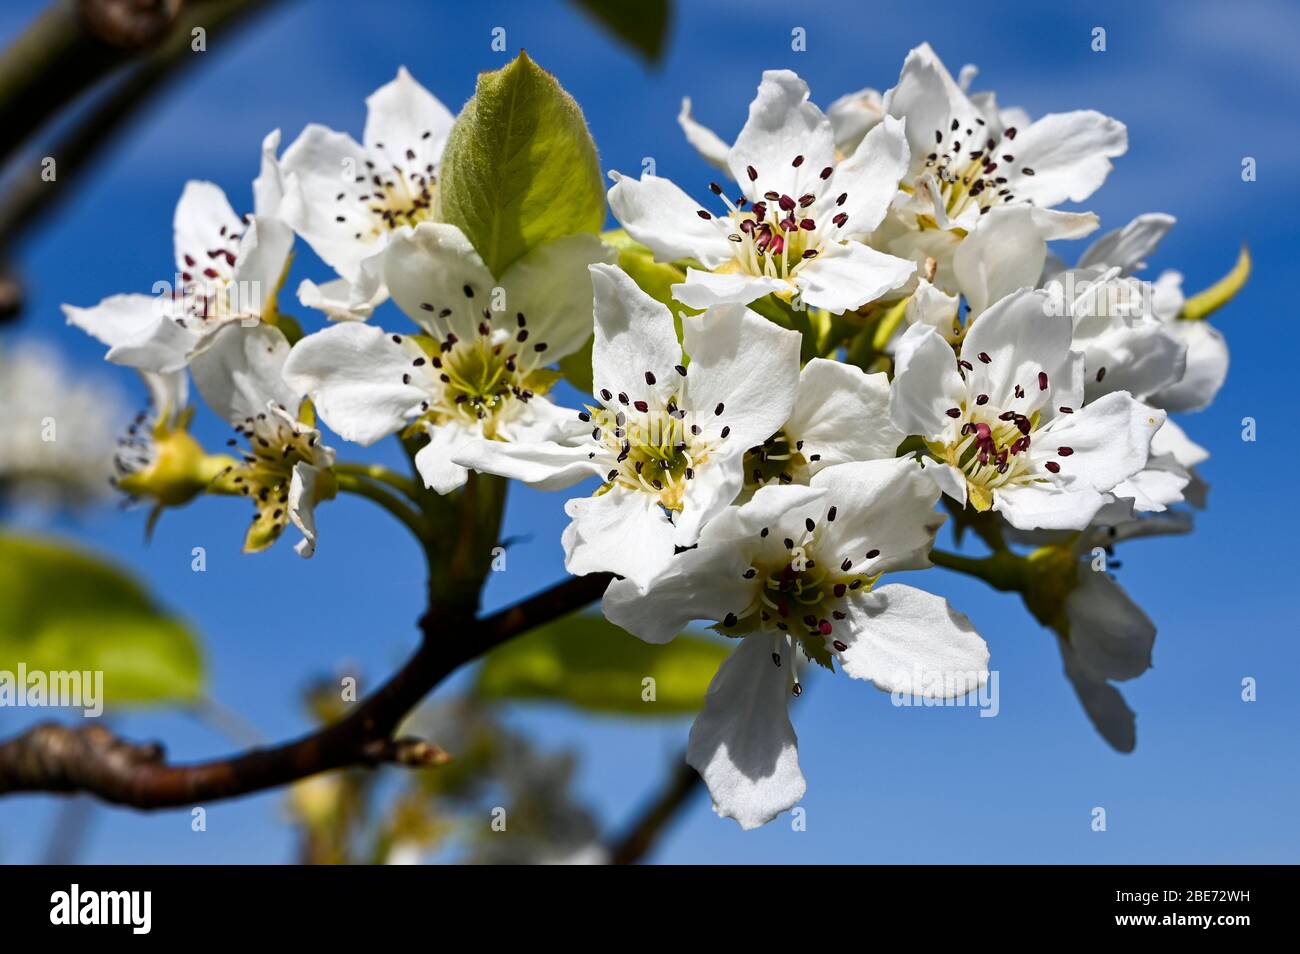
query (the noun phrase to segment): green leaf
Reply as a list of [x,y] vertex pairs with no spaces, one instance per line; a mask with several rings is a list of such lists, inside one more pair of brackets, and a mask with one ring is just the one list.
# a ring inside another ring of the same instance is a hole
[[109,705],[192,701],[200,695],[205,674],[197,640],[183,623],[161,610],[140,585],[124,571],[89,554],[51,541],[0,533],[0,670],[16,673],[20,662],[29,671],[103,671],[103,694]]
[[[490,653],[479,670],[478,692],[486,698],[560,701],[589,710],[626,715],[665,716],[698,712],[711,678],[731,648],[726,643],[700,635],[682,634],[666,645],[652,645],[639,640],[599,616],[581,613],[542,626]],[[655,701],[643,701],[644,679],[654,678]]]
[[480,74],[476,92],[457,119],[442,158],[439,202],[443,219],[464,231],[494,276],[500,277],[513,262],[547,241],[580,232],[597,233],[605,218],[605,196],[595,147],[579,107],[554,78],[522,53],[502,70]]
[[639,0],[635,4],[623,0],[575,0],[577,6],[589,15],[614,36],[652,63],[657,63],[661,59],[667,40],[671,15],[671,3],[667,0]]

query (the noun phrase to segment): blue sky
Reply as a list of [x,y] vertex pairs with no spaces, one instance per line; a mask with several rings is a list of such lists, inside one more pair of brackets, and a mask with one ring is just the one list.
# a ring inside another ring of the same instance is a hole
[[[789,66],[806,77],[819,104],[866,85],[888,88],[909,48],[928,39],[954,71],[968,61],[982,68],[976,89],[997,89],[1001,102],[1040,113],[1094,107],[1129,124],[1130,150],[1089,205],[1112,228],[1145,211],[1166,211],[1180,219],[1151,264],[1181,270],[1193,291],[1220,276],[1245,240],[1255,256],[1255,273],[1241,297],[1215,319],[1232,347],[1232,371],[1215,407],[1180,421],[1214,456],[1201,470],[1214,489],[1191,537],[1136,542],[1122,549],[1121,581],[1159,626],[1154,669],[1122,689],[1138,716],[1137,752],[1117,756],[1092,731],[1062,675],[1055,645],[1013,598],[936,569],[908,580],[944,594],[969,615],[989,641],[1001,683],[1001,714],[982,720],[973,709],[899,709],[873,689],[841,676],[819,680],[794,711],[807,781],[807,832],[793,832],[786,818],[747,834],[697,800],[655,856],[667,862],[1276,862],[1300,860],[1300,760],[1295,759],[1300,700],[1284,679],[1300,667],[1290,589],[1295,573],[1296,510],[1281,495],[1298,456],[1284,429],[1292,408],[1291,299],[1282,297],[1298,239],[1300,72],[1294,53],[1300,9],[1284,0],[1219,3],[1090,2],[1085,8],[1026,3],[832,3],[804,6],[750,2],[679,3],[666,63],[649,70],[564,3],[288,2],[245,35],[212,42],[200,63],[150,111],[85,187],[31,238],[19,263],[30,289],[30,308],[16,334],[57,344],[82,372],[136,384],[102,363],[100,347],[61,322],[60,301],[85,305],[171,277],[171,211],[186,178],[213,179],[246,209],[262,136],[278,125],[288,141],[309,121],[360,134],[365,96],[404,64],[453,110],[472,93],[477,71],[497,68],[520,47],[556,74],[584,108],[605,168],[635,170],[652,155],[661,173],[700,193],[712,174],[685,144],[674,121],[681,95],[692,95],[697,116],[727,138],[737,132],[762,69]],[[368,503],[347,498],[320,511],[322,544],[314,561],[300,561],[285,544],[259,557],[240,556],[241,503],[214,499],[165,516],[151,545],[143,543],[143,512],[107,509],[57,528],[132,566],[205,634],[214,695],[276,739],[306,728],[296,692],[310,677],[349,664],[378,680],[412,647],[423,571],[415,545]],[[277,793],[208,807],[208,831],[191,833],[188,813],[98,812],[86,861],[289,861],[293,850]],[[547,744],[579,749],[581,794],[611,826],[629,818],[686,738],[685,721],[622,722],[530,705],[509,717]],[[525,536],[485,594],[494,608],[561,578],[562,497],[515,489],[505,532]],[[26,796],[0,800],[0,861],[39,858],[57,803]],[[119,720],[127,734],[166,739],[175,759],[218,756],[231,744],[183,714],[143,712]],[[9,38],[43,4],[13,0],[0,13],[0,37]],[[294,278],[329,276],[301,243]],[[225,428],[203,411],[196,430],[214,446],[226,437]],[[207,547],[208,573],[190,572],[191,547]],[[490,50],[494,26],[505,27],[510,55]],[[1241,679],[1258,679],[1258,702],[1240,701]],[[1094,806],[1107,809],[1108,831],[1089,830]],[[790,50],[790,30],[807,29],[807,52]],[[1257,159],[1258,181],[1240,180],[1244,156]],[[1241,441],[1241,420],[1258,421],[1258,441]],[[1106,29],[1107,51],[1090,50],[1093,28]],[[6,734],[24,723],[7,712],[0,721]]]

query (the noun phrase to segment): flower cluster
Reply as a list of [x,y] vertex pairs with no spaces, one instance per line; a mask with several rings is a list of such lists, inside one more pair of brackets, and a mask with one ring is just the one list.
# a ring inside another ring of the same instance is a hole
[[[246,442],[239,460],[196,455],[205,490],[250,497],[255,511],[245,548],[264,549],[293,523],[305,557],[317,546],[316,506],[340,490],[335,452],[324,445],[315,417],[345,441],[364,446],[398,434],[426,492],[456,494],[473,470],[553,491],[574,487],[561,544],[570,574],[611,573],[602,608],[609,621],[654,644],[700,620],[736,644],[716,674],[690,736],[688,759],[706,781],[718,813],[754,828],[794,805],[805,792],[788,704],[802,693],[808,667],[842,671],[886,691],[953,697],[985,685],[990,659],[987,643],[947,600],[892,577],[939,563],[953,568],[1008,567],[1033,614],[1057,633],[1068,673],[1092,719],[1116,748],[1132,748],[1132,717],[1111,684],[1147,669],[1155,628],[1093,557],[1126,537],[1187,529],[1182,503],[1203,506],[1205,490],[1193,468],[1207,457],[1166,415],[1208,406],[1227,374],[1224,339],[1184,302],[1178,274],[1137,278],[1173,218],[1149,213],[1095,240],[1070,268],[1047,245],[1096,231],[1098,216],[1057,206],[1089,199],[1128,144],[1122,123],[1089,110],[1030,117],[970,88],[973,67],[955,80],[928,45],[911,51],[893,90],[851,92],[823,113],[794,72],[766,71],[734,145],[696,122],[686,101],[679,119],[689,141],[726,176],[703,205],[666,177],[609,174],[608,205],[621,230],[550,232],[507,260],[475,236],[446,194],[471,165],[443,174],[461,123],[405,71],[370,97],[363,141],[312,125],[278,158],[279,131],[266,137],[251,215],[237,217],[215,185],[190,183],[176,211],[177,287],[165,298],[120,295],[67,317],[109,346],[108,359],[144,372],[159,397],[132,491],[174,505],[146,469],[186,431],[186,368],[203,398]],[[299,302],[324,313],[325,327],[307,335],[275,303],[296,233],[338,274],[334,281],[299,285]],[[950,515],[959,531],[973,528],[994,552],[985,562],[939,555],[935,536]],[[411,323],[397,331],[370,321],[389,297]],[[589,394],[552,394],[563,376]],[[653,263],[656,281],[630,263]]]

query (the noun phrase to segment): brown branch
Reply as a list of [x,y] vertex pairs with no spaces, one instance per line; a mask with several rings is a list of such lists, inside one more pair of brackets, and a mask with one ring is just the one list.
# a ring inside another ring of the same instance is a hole
[[422,641],[417,651],[386,684],[362,701],[347,717],[325,728],[276,747],[254,749],[232,757],[186,765],[167,765],[160,743],[130,743],[98,725],[74,729],[47,722],[0,745],[0,795],[22,792],[87,792],[109,802],[147,810],[183,806],[230,798],[280,786],[332,769],[390,763],[429,765],[445,758],[436,747],[411,739],[391,739],[403,719],[428,693],[457,668],[515,636],[596,600],[612,578],[605,573],[571,579],[479,621],[450,611],[421,619]]
[[683,752],[666,785],[647,806],[621,837],[616,840],[610,851],[610,863],[621,865],[635,864],[643,859],[658,838],[701,786],[703,781],[696,770],[686,762]]
[[[40,162],[16,171],[0,203],[0,250],[12,247],[32,223],[65,197],[81,178],[80,173],[93,162],[184,67],[203,61],[190,50],[191,29],[203,25],[210,41],[215,34],[227,34],[247,20],[249,15],[270,7],[276,0],[207,0],[188,7],[180,19],[168,25],[174,29],[153,51],[139,60],[108,92],[94,102],[55,142],[42,147],[42,154],[56,160],[56,178],[47,180]],[[0,56],[0,75],[4,72],[5,54]]]
[[0,147],[0,160],[6,160],[19,145],[70,103],[132,57],[137,52],[158,42],[172,26],[180,6],[175,0],[55,0],[0,56],[0,127],[7,131]]

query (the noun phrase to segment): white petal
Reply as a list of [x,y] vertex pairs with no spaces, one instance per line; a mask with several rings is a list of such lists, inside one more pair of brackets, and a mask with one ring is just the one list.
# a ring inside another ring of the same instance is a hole
[[[1022,131],[1014,143],[1004,143],[1015,152],[1014,164],[1008,164],[1008,186],[1019,199],[1028,200],[1043,208],[1049,208],[1067,200],[1078,202],[1088,198],[1104,181],[1112,167],[1110,159],[1124,154],[1127,149],[1127,132],[1123,123],[1091,110],[1045,115]],[[1027,168],[1034,170],[1032,176],[1023,172]]]
[[678,117],[678,121],[688,141],[706,161],[727,172],[727,160],[731,147],[714,132],[693,119],[691,113],[691,99],[684,96]]
[[[307,336],[294,345],[282,371],[285,379],[293,388],[310,396],[323,421],[344,439],[367,446],[398,431],[410,417],[420,414],[421,404],[439,391],[438,382],[421,347],[407,337],[398,342],[381,328],[357,323],[344,323]],[[420,367],[413,364],[414,360],[422,360]]]
[[996,489],[993,493],[994,507],[1013,527],[1024,530],[1044,529],[1053,530],[1081,530],[1089,525],[1098,511],[1109,500],[1106,496],[1085,486],[1066,489],[1049,485],[1032,485]]
[[780,327],[741,305],[719,306],[697,316],[682,317],[683,348],[691,357],[686,394],[687,407],[697,415],[696,423],[707,432],[718,433],[722,425],[731,427],[728,445],[747,448],[765,440],[781,427],[793,409],[799,377],[800,333]]
[[1143,512],[1161,512],[1185,499],[1184,490],[1191,481],[1189,473],[1171,456],[1153,456],[1149,460],[1146,468],[1115,486],[1113,493],[1116,497],[1133,501],[1136,510]]
[[[1179,380],[1186,372],[1187,346],[1165,323],[1152,319],[1131,322],[1120,322],[1098,336],[1080,341],[1076,334],[1076,346],[1082,344],[1085,357],[1085,386],[1087,398],[1090,402],[1103,394],[1122,390],[1138,396],[1150,395]],[[1101,382],[1097,377],[1102,368],[1105,372]]]
[[[667,643],[694,620],[721,621],[730,613],[742,614],[756,598],[757,583],[742,577],[749,565],[746,551],[735,544],[734,534],[721,541],[714,532],[711,542],[678,554],[669,561],[661,573],[643,588],[628,580],[615,580],[606,590],[603,601],[603,613],[612,622],[648,643]],[[735,528],[740,523],[733,518],[729,523]]]
[[798,764],[797,741],[787,710],[789,653],[782,668],[775,666],[771,657],[780,644],[771,636],[756,634],[744,638],[730,657],[722,664],[709,687],[704,706],[691,730],[686,761],[697,769],[708,787],[718,816],[733,818],[746,830],[758,828],[802,799],[806,786]]
[[136,340],[148,334],[160,316],[159,297],[140,294],[120,294],[104,299],[96,306],[85,308],[65,304],[61,306],[68,324],[74,325],[110,348]]
[[189,377],[186,370],[164,373],[141,370],[140,374],[150,394],[151,403],[159,419],[173,424],[188,405]]
[[656,499],[646,494],[616,486],[608,492],[593,497],[569,499],[564,510],[572,520],[561,536],[566,555],[566,569],[574,576],[598,572],[611,572],[627,578],[640,586],[646,586],[662,572],[674,555],[673,539],[674,529]]
[[[1085,486],[1100,492],[1108,492],[1123,480],[1139,472],[1146,466],[1153,436],[1165,420],[1165,412],[1151,408],[1135,400],[1125,392],[1115,392],[1100,398],[1074,413],[1060,415],[1034,435],[1034,442],[1030,450],[1031,458],[1039,468],[1050,458],[1060,464],[1059,478],[1072,487]],[[1058,449],[1063,446],[1071,447],[1072,455],[1060,458]]]
[[[810,102],[807,84],[790,70],[767,70],[764,74],[746,121],[731,150],[728,161],[734,179],[752,201],[771,191],[797,198],[809,192],[817,193],[821,172],[834,164],[834,142],[830,122],[817,106]],[[748,168],[756,170],[757,180],[750,180]],[[799,164],[795,166],[796,157],[803,157]]]
[[837,152],[842,155],[851,155],[866,134],[880,122],[885,113],[881,94],[878,90],[868,87],[842,96],[832,102],[825,112],[831,123]]
[[[833,503],[824,489],[794,484],[768,483],[754,491],[750,499],[739,506],[729,508],[708,523],[700,535],[700,548],[712,547],[720,533],[731,534],[732,541],[728,546],[738,546],[745,551],[751,566],[779,566],[790,563],[795,540],[803,541],[807,533],[807,521],[811,520],[819,530],[814,554],[801,547],[804,556],[823,556],[831,551],[831,545],[820,542],[829,519],[828,511]],[[785,540],[791,540],[791,547],[786,546]],[[743,615],[738,609],[732,608],[739,616]]]
[[778,292],[788,288],[788,283],[782,279],[756,276],[741,272],[721,273],[703,271],[688,267],[685,281],[671,286],[673,298],[692,309],[703,309],[723,304],[748,304],[772,292]]
[[816,258],[804,262],[795,275],[803,302],[814,307],[824,308],[834,314],[855,309],[906,283],[917,269],[913,262],[884,253],[859,242],[827,245]]
[[1047,240],[1074,239],[1084,237],[1099,228],[1099,217],[1093,212],[1070,212],[1044,208],[1034,205],[1033,210],[1033,219],[1043,237]]
[[682,349],[677,339],[671,312],[640,289],[626,273],[614,266],[599,264],[590,267],[594,298],[595,330],[593,346],[593,365],[594,387],[641,396],[646,393],[645,372],[650,371],[661,386],[667,386],[676,375],[674,367],[682,362]]
[[1147,213],[1138,216],[1122,228],[1106,233],[1091,243],[1079,259],[1078,268],[1086,268],[1096,266],[1116,266],[1121,268],[1121,274],[1128,275],[1144,267],[1146,256],[1150,255],[1177,220],[1173,216],[1162,213]]
[[729,505],[735,502],[744,484],[743,467],[744,443],[738,443],[712,455],[706,465],[701,465],[696,469],[694,478],[687,485],[683,500],[682,510],[673,517],[674,529],[673,542],[676,547],[690,547],[697,542],[701,530]]
[[912,325],[901,337],[895,350],[895,376],[892,387],[890,413],[893,424],[905,434],[915,434],[927,439],[937,439],[943,435],[951,420],[945,415],[948,409],[960,406],[966,395],[966,388],[958,372],[955,353],[949,343],[932,328],[926,325]]
[[1183,276],[1179,272],[1172,270],[1165,270],[1158,276],[1152,287],[1152,309],[1157,318],[1166,321],[1173,321],[1182,311],[1185,301],[1185,297],[1182,290]]
[[66,305],[61,306],[68,322],[109,346],[107,360],[148,371],[170,373],[184,368],[198,340],[198,335],[172,320],[168,299],[137,294],[112,295],[89,309]]
[[941,493],[953,499],[962,507],[966,505],[968,488],[964,474],[955,466],[927,458],[921,458],[922,471],[938,487]]
[[981,218],[977,226],[959,246],[953,258],[953,270],[962,291],[968,299],[972,317],[978,315],[994,302],[1021,288],[1035,287],[1042,272],[1047,252],[1046,244],[1033,221],[1030,206],[1013,204],[994,208]]
[[277,218],[255,215],[247,224],[238,248],[231,284],[228,288],[230,314],[241,316],[262,316],[274,300],[288,265],[294,239],[293,233],[289,226]]
[[1149,618],[1107,574],[1085,567],[1081,570],[1079,583],[1065,599],[1065,609],[1069,626],[1069,640],[1081,663],[1094,674],[1104,679],[1123,680],[1135,678],[1150,668],[1156,628]]
[[414,463],[426,486],[443,496],[462,487],[468,478],[468,470],[451,459],[472,436],[456,426],[426,426],[430,441],[415,454]]
[[525,313],[529,334],[528,345],[535,348],[538,343],[545,343],[544,361],[549,363],[575,352],[585,344],[593,333],[593,291],[588,266],[595,263],[615,264],[618,252],[594,235],[574,234],[548,242],[532,250],[508,268],[501,283],[506,292],[505,311],[511,315]]
[[242,231],[244,225],[231,207],[223,191],[215,183],[191,180],[186,183],[175,210],[173,224],[176,265],[178,273],[191,273],[196,281],[203,280],[202,272],[209,267],[217,267],[224,274],[228,274],[228,264],[208,254],[213,251],[230,245],[230,238]]
[[295,547],[295,551],[304,558],[311,558],[315,553],[317,534],[314,510],[317,502],[318,482],[320,473],[317,468],[301,461],[294,466],[291,478],[287,504],[289,518],[302,534],[303,538]]
[[1163,389],[1150,397],[1151,403],[1173,412],[1190,412],[1204,409],[1212,402],[1226,379],[1229,363],[1228,349],[1222,334],[1207,322],[1179,320],[1171,323],[1171,330],[1187,347],[1185,374],[1178,383]]
[[1166,419],[1165,423],[1156,433],[1152,440],[1151,451],[1152,455],[1170,455],[1183,467],[1192,468],[1208,460],[1210,455],[1207,450],[1190,439],[1180,426],[1171,419]]
[[899,77],[898,84],[884,95],[883,108],[892,116],[906,119],[906,130],[911,149],[913,176],[917,175],[924,166],[926,156],[934,149],[936,131],[948,136],[951,119],[976,115],[976,109],[929,45],[924,43],[909,52]]
[[[888,416],[890,393],[888,376],[884,373],[868,374],[855,366],[832,360],[814,358],[806,364],[799,378],[797,401],[783,429],[792,442],[802,442],[802,453],[812,474],[834,464],[856,461],[892,458],[905,435],[891,424]],[[808,460],[813,456],[820,457],[817,461]]]
[[236,323],[227,326],[216,334],[211,347],[194,359],[190,368],[195,384],[207,404],[222,418],[233,425],[267,412],[268,403],[282,406],[291,413],[297,413],[302,394],[283,380],[282,369],[290,351],[290,346],[282,333],[274,327],[262,324],[245,328]]
[[[818,218],[847,213],[847,224],[836,234],[841,238],[855,238],[867,236],[879,226],[897,192],[898,182],[908,173],[909,149],[904,129],[905,122],[887,115],[865,137],[851,156],[836,166],[830,181],[822,190],[823,201],[818,208]],[[838,200],[841,195],[847,196],[842,205]]]
[[1058,639],[1064,663],[1064,670],[1094,727],[1113,748],[1122,753],[1132,752],[1136,743],[1135,724],[1135,715],[1125,702],[1120,692],[1104,680],[1096,676],[1083,667],[1067,641],[1063,639]]
[[283,175],[277,156],[281,140],[281,130],[275,129],[264,137],[261,148],[261,160],[258,178],[253,181],[254,210],[257,215],[266,216],[277,216],[284,192]]
[[988,647],[965,615],[952,608],[946,599],[909,586],[892,584],[846,600],[848,619],[834,627],[833,637],[848,645],[838,656],[843,670],[852,677],[871,681],[881,690],[920,694],[927,698],[958,698],[986,683],[990,656]]
[[941,288],[922,278],[918,280],[916,287],[905,307],[905,319],[908,325],[922,324],[931,327],[947,340],[952,340],[961,332],[958,323],[959,297],[945,293]]
[[364,145],[407,171],[424,171],[428,164],[438,165],[448,136],[455,119],[445,106],[411,76],[404,66],[399,68],[396,78],[367,97],[367,118],[363,136]]
[[501,441],[477,438],[460,443],[455,449],[454,462],[470,469],[521,481],[538,489],[551,491],[568,488],[584,479],[599,473],[599,467],[589,459],[586,445],[578,447],[547,441],[525,442]]
[[[370,191],[369,179],[360,184],[355,181],[358,176],[364,177],[368,155],[365,149],[349,136],[311,123],[285,151],[280,164],[285,178],[285,193],[279,214],[339,276],[353,281],[357,280],[361,260],[383,246],[387,236],[372,235],[373,219],[359,196]],[[344,200],[336,198],[342,192]]]
[[836,563],[851,559],[854,573],[874,574],[930,567],[929,555],[936,533],[946,518],[934,510],[940,491],[911,457],[836,465],[819,472],[809,484],[815,490],[824,490],[826,507],[836,507],[836,518],[820,523],[816,544],[820,553],[832,555]]
[[372,294],[367,295],[365,283],[351,284],[345,279],[339,278],[318,285],[310,280],[302,280],[297,291],[298,298],[303,306],[323,311],[331,321],[365,321],[372,315],[375,308],[389,297],[381,281]]
[[[1050,306],[1047,292],[1026,290],[1006,296],[993,304],[971,324],[962,347],[962,357],[972,366],[967,370],[966,387],[971,394],[989,394],[993,406],[1012,407],[1024,414],[1039,407],[1069,405],[1062,390],[1075,380],[1071,351],[1072,325],[1070,318]],[[1047,373],[1049,389],[1040,388],[1039,372]],[[1017,384],[1024,391],[1024,399],[1014,397]]]
[[482,319],[482,311],[492,305],[492,293],[498,284],[464,233],[454,226],[444,223],[422,222],[415,229],[394,234],[383,260],[384,281],[394,301],[405,314],[435,338],[443,339],[450,330],[463,340],[472,340]]
[[703,219],[699,214],[701,207],[669,179],[647,174],[638,180],[611,171],[610,176],[614,183],[607,193],[609,205],[614,215],[632,238],[651,249],[657,261],[671,261],[679,259],[697,259],[707,268],[713,268],[735,257],[732,244],[727,237],[731,227],[714,218]]

